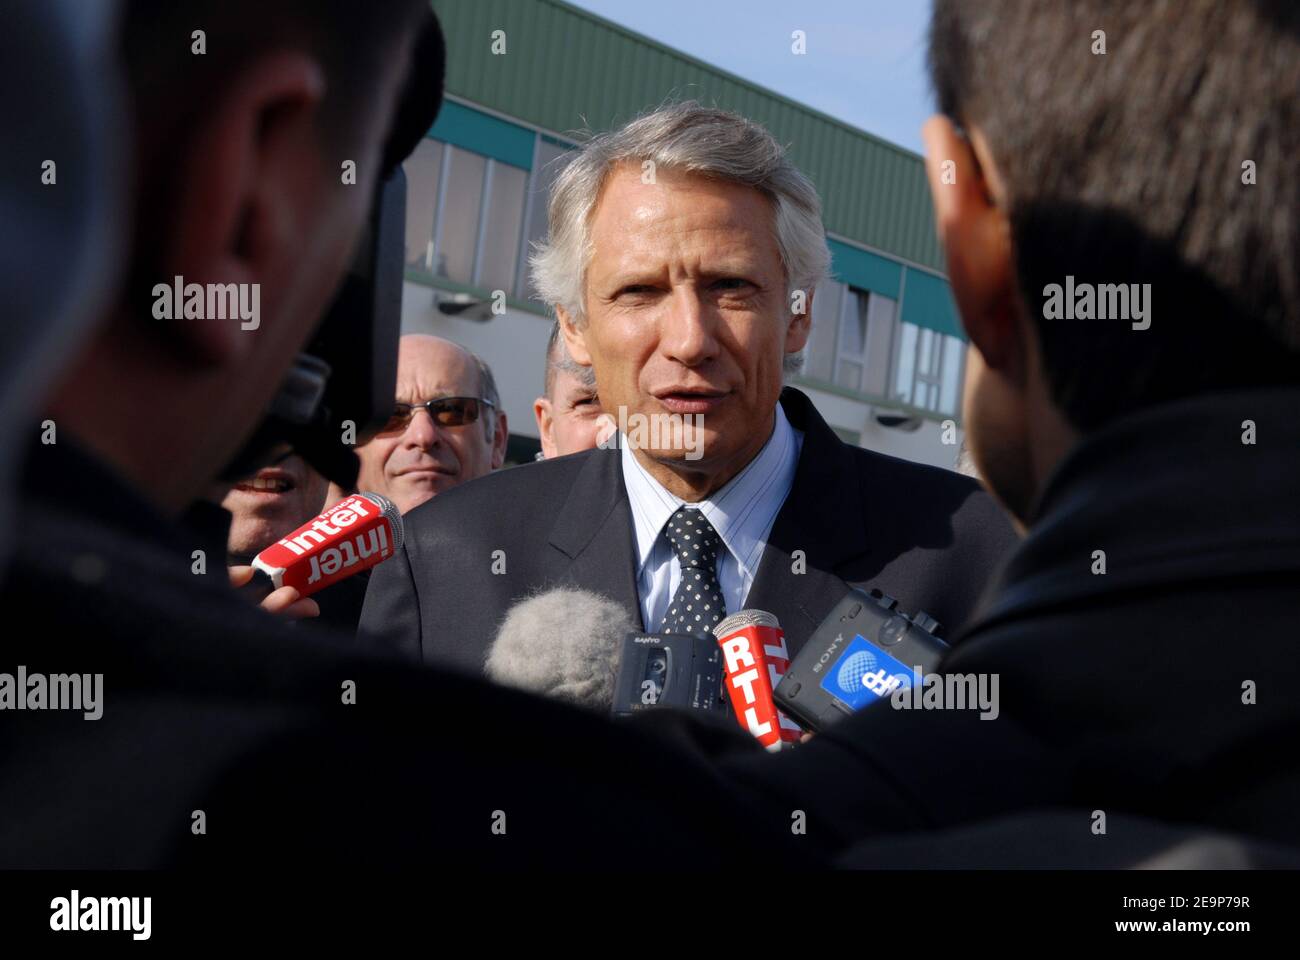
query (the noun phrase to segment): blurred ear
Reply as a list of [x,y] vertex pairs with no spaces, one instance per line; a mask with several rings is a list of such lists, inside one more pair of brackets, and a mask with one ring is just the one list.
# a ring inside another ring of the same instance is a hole
[[948,117],[934,116],[921,129],[926,151],[926,167],[939,239],[945,251],[949,279],[965,330],[986,365],[1018,380],[1024,368],[1024,353],[1018,319],[1010,225],[996,198],[1000,191],[991,159],[975,132],[974,144],[960,135]]
[[578,327],[574,319],[565,308],[556,306],[556,313],[562,335],[571,358],[581,366],[591,366],[592,362],[590,353],[587,349],[583,332]]
[[[324,89],[324,72],[314,60],[300,53],[278,52],[261,57],[215,93],[215,100],[195,111],[194,135],[186,150],[177,152],[178,171],[168,238],[167,275],[156,282],[172,285],[177,274],[185,284],[258,284],[256,302],[251,287],[246,288],[245,301],[263,306],[260,284],[292,257],[294,248],[302,243],[302,226],[310,211],[312,176],[303,174],[319,165],[319,137],[316,121]],[[248,355],[260,326],[234,318],[185,319],[179,303],[174,305],[168,333],[183,349],[206,362],[219,365]]]
[[498,411],[494,435],[491,461],[492,469],[498,469],[504,464],[509,436],[507,416],[504,411]]

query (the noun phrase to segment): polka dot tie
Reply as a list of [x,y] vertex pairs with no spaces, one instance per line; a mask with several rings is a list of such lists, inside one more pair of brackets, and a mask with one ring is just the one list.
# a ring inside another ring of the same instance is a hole
[[706,634],[726,615],[721,589],[716,572],[717,560],[722,543],[720,536],[699,510],[682,506],[671,516],[664,529],[664,534],[673,548],[681,564],[681,581],[669,604],[662,629],[664,633],[683,633]]

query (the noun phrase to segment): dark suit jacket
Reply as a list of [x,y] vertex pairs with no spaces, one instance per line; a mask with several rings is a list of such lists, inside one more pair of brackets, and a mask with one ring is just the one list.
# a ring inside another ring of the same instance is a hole
[[[641,624],[631,514],[617,450],[595,450],[491,474],[442,494],[407,514],[404,549],[374,571],[361,618],[361,637],[426,662],[480,672],[498,627],[510,606],[526,595],[558,585],[579,586],[621,602],[633,623]],[[780,399],[791,424],[805,435],[793,487],[774,524],[745,606],[777,615],[793,655],[851,584],[892,594],[909,614],[924,609],[952,631],[969,616],[989,575],[1015,543],[1014,531],[990,497],[969,479],[952,472],[885,456],[841,442],[803,393],[787,388]],[[803,550],[807,572],[795,573],[794,551]],[[495,551],[503,551],[506,573],[493,573]]]
[[[1038,504],[1030,533],[997,576],[987,603],[941,666],[943,672],[999,677],[1000,716],[986,721],[970,710],[900,711],[879,703],[829,729],[804,747],[772,758],[736,756],[720,761],[733,775],[770,796],[773,824],[788,821],[791,808],[809,810],[809,831],[830,849],[884,832],[943,827],[1054,806],[1076,810],[1075,829],[1091,837],[1093,811],[1133,815],[1300,846],[1300,771],[1295,744],[1300,737],[1300,660],[1296,646],[1300,608],[1300,388],[1271,388],[1180,401],[1129,416],[1085,439],[1056,470]],[[1255,423],[1256,443],[1242,443],[1243,422]]]

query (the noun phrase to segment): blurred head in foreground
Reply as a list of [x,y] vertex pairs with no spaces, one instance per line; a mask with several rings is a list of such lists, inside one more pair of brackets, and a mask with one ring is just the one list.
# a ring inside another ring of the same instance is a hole
[[[182,6],[162,0],[124,2],[121,40],[133,104],[134,226],[124,291],[104,312],[99,324],[51,397],[51,416],[163,511],[179,514],[229,462],[263,415],[285,371],[314,328],[339,283],[369,209],[416,28],[431,13],[418,0],[405,0],[379,16],[364,15],[342,0],[294,0],[273,4],[208,0]],[[201,317],[164,300],[173,282],[208,291],[206,301],[254,305],[248,320],[206,308]],[[339,175],[345,161],[356,163],[355,184]]]
[[951,284],[970,343],[965,381],[964,420],[975,467],[1021,524],[1032,520],[1033,504],[1053,468],[1081,436],[1148,407],[1203,393],[1300,381],[1300,180],[1291,174],[1300,141],[1300,5],[1265,0],[1122,3],[1088,0],[1062,4],[936,1],[930,41],[930,67],[941,114],[925,125],[927,169]]

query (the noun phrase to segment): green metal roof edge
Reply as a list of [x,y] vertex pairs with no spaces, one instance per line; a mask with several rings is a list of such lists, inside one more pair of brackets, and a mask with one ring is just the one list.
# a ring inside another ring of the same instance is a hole
[[925,162],[922,155],[770,89],[754,81],[744,78],[593,13],[563,0],[536,0],[536,2],[559,8],[622,34],[628,38],[654,48],[663,53],[747,88],[758,94],[836,126],[853,135],[858,136],[877,145],[894,151],[912,160]]
[[[564,46],[567,37],[581,35],[598,44],[593,53],[562,64],[555,82],[573,96],[585,96],[575,82],[593,85],[593,104],[599,115],[557,107],[545,96],[548,72],[534,50],[502,72],[492,69],[486,46],[478,50],[478,38],[449,77],[448,92],[471,106],[569,143],[581,144],[585,131],[624,123],[662,103],[690,97],[736,109],[768,127],[814,181],[825,205],[824,218],[828,231],[849,239],[851,243],[942,274],[947,271],[941,247],[925,223],[931,219],[922,157],[905,148],[746,79],[563,0],[490,0],[479,7],[477,0],[429,0],[439,14],[452,17],[452,28],[491,29],[496,14],[526,17],[530,27],[548,31],[548,42]],[[639,82],[627,59],[655,73],[656,83]],[[613,90],[598,93],[603,76],[610,71]],[[623,60],[609,58],[609,50],[622,51]],[[681,82],[682,75],[693,76],[691,83]]]

